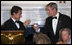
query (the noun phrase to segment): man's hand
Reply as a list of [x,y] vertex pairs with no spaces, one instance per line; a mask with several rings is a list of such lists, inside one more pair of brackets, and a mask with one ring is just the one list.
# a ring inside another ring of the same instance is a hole
[[25,28],[26,27],[30,24],[31,20],[29,19],[27,19],[24,23]]
[[33,26],[34,30],[38,30],[39,29],[39,25],[36,23],[34,23]]

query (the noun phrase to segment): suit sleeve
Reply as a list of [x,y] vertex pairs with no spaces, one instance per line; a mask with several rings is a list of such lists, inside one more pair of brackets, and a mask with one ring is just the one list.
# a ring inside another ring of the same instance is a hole
[[70,29],[71,29],[71,21],[70,17],[65,18],[66,22],[64,23],[66,23],[66,27]]
[[48,25],[48,20],[47,18],[44,26],[41,30],[42,33],[47,34],[48,32],[48,27],[47,29]]

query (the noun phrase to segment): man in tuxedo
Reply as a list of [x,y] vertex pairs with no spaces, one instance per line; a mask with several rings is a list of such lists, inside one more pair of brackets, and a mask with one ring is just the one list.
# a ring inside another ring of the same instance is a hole
[[19,21],[22,16],[21,13],[22,15],[22,8],[18,6],[13,6],[10,13],[11,13],[11,18],[8,20],[3,24],[1,29],[4,30],[25,30],[24,24],[20,21]]
[[56,44],[56,43],[58,40],[59,34],[59,30],[63,28],[67,28],[71,29],[71,21],[70,17],[67,16],[58,12],[58,8],[56,3],[51,2],[51,4],[50,2],[47,6],[46,4],[46,10],[49,16],[46,20],[45,25],[43,29],[43,30],[40,31],[46,34],[50,37],[51,41],[52,44]]
[[[44,26],[40,31],[41,32],[48,35],[51,41],[51,44],[56,44],[56,42],[57,42],[59,37],[59,33],[60,29],[64,28],[68,28],[71,29],[71,21],[70,17],[65,15],[58,12],[58,8],[56,3],[51,2],[51,4],[50,2],[47,6],[46,4],[46,12],[48,13],[49,17],[47,18]],[[39,27],[37,27],[36,29],[34,27],[35,30],[38,28],[39,30]]]

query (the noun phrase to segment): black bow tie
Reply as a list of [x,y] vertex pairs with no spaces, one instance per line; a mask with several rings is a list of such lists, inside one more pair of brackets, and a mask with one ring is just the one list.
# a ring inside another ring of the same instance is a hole
[[53,19],[57,19],[57,17],[52,17]]
[[19,23],[19,21],[15,21],[15,23]]

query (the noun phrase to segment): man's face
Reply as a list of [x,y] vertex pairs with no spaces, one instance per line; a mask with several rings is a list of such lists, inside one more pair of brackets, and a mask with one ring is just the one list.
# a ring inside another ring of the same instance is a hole
[[50,16],[54,16],[56,13],[56,9],[51,9],[51,7],[49,6],[47,7],[46,8],[47,14]]
[[22,10],[19,10],[17,14],[16,12],[15,15],[14,15],[16,19],[16,20],[20,20],[21,16],[22,17],[21,13],[22,15]]

